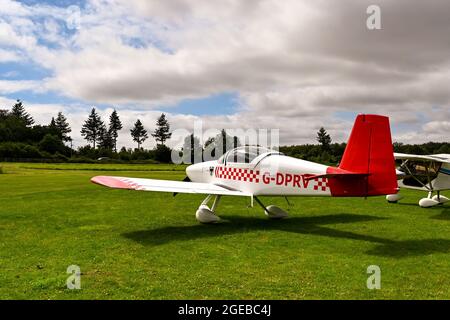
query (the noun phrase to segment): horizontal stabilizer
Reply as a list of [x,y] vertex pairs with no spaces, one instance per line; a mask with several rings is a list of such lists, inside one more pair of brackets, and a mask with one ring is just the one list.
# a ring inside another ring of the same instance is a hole
[[337,168],[334,168],[336,172],[332,172],[324,174],[316,175],[309,176],[304,178],[306,181],[313,180],[319,178],[327,178],[342,177],[346,176],[347,177],[366,177],[370,175],[370,173],[359,173],[351,172]]

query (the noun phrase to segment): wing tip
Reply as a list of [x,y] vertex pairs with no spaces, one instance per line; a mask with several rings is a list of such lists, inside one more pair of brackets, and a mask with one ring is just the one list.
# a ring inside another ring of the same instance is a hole
[[112,188],[129,189],[130,189],[130,185],[117,177],[105,176],[96,176],[90,179],[92,183]]

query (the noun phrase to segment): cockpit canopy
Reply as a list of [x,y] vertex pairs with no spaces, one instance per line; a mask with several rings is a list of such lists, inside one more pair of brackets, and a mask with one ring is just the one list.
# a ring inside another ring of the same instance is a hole
[[442,163],[439,162],[414,160],[408,160],[404,161],[398,169],[406,174],[406,176],[403,180],[403,184],[407,186],[420,187],[425,186],[435,179],[436,179],[440,170]]
[[258,161],[266,156],[273,155],[283,155],[282,153],[275,150],[272,150],[264,147],[258,146],[243,146],[227,151],[223,156],[219,158],[218,163],[224,164],[229,163],[251,163],[257,159]]

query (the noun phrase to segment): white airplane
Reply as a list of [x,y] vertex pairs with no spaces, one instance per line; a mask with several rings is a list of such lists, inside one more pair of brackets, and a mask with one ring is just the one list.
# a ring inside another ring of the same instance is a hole
[[[428,197],[420,199],[419,205],[424,208],[433,206],[447,202],[448,198],[440,194],[442,191],[450,189],[450,154],[423,155],[419,155],[398,153],[394,153],[395,159],[403,161],[397,170],[397,174],[399,181],[399,187],[404,188],[428,191]],[[403,198],[400,194],[386,195],[387,202],[395,203]],[[434,191],[437,193],[433,196]]]
[[[349,140],[339,167],[332,167],[286,156],[279,152],[256,146],[246,146],[230,150],[217,160],[190,165],[186,169],[187,181],[175,181],[105,176],[92,177],[91,182],[113,188],[180,193],[195,193],[208,195],[196,212],[196,219],[202,223],[215,223],[221,219],[215,214],[221,196],[245,196],[251,198],[251,207],[254,199],[261,206],[268,217],[276,219],[287,217],[287,212],[273,205],[267,207],[259,200],[259,196],[322,196],[345,197],[363,197],[384,195],[397,193],[398,189],[388,117],[376,115],[357,115]],[[207,205],[214,196],[212,207]]]

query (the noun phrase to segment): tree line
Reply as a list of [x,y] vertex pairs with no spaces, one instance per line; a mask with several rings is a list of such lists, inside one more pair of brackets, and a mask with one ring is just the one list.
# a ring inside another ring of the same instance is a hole
[[[62,112],[58,112],[56,116],[51,119],[48,125],[37,125],[19,99],[9,110],[0,108],[0,160],[42,159],[48,161],[92,162],[100,158],[121,161],[171,162],[172,150],[165,144],[171,138],[170,123],[164,113],[157,119],[154,130],[149,134],[143,123],[138,118],[129,133],[138,148],[117,148],[117,142],[123,126],[118,113],[115,109],[109,116],[108,123],[104,122],[96,109],[92,108],[82,126],[81,135],[89,144],[79,147],[75,150],[72,146],[71,129],[67,119]],[[318,144],[312,144],[285,146],[280,147],[280,151],[289,156],[300,158],[306,160],[328,164],[338,164],[345,149],[346,143],[333,143],[331,137],[324,128],[319,128],[316,137]],[[183,145],[179,152],[185,163],[191,163],[203,161],[203,154],[209,154],[213,158],[217,158],[228,150],[241,145],[238,137],[229,135],[223,128],[219,134],[206,140],[204,144],[200,144],[200,139],[192,134],[185,137]],[[394,142],[393,146],[395,152],[419,154],[427,154],[450,153],[450,146],[449,142],[439,143],[432,142],[412,145]],[[141,146],[150,136],[156,140],[156,146],[152,149],[146,149]]]
[[[337,165],[340,161],[346,147],[346,143],[332,143],[331,137],[323,127],[317,132],[316,139],[319,144],[309,144],[285,146],[280,147],[280,151],[289,156],[290,156],[310,161],[333,165]],[[450,154],[450,142],[430,142],[419,144],[406,144],[398,142],[394,142],[393,145],[394,152],[403,153],[424,155],[429,154]]]
[[94,107],[81,127],[81,135],[89,144],[74,150],[72,146],[73,140],[70,135],[72,131],[66,117],[60,112],[52,119],[48,125],[35,125],[34,118],[26,111],[22,102],[18,99],[10,110],[0,108],[0,159],[43,159],[65,161],[86,161],[101,158],[121,159],[126,161],[135,160],[152,160],[162,162],[170,162],[171,150],[165,144],[167,140],[171,138],[170,125],[164,113],[157,119],[156,128],[150,135],[156,140],[157,144],[155,148],[151,150],[142,149],[142,143],[148,139],[149,135],[142,122],[138,118],[130,132],[133,141],[137,143],[137,148],[133,149],[124,147],[118,152],[117,143],[120,132],[123,128],[118,112],[114,110],[110,115],[108,125],[103,121]]

